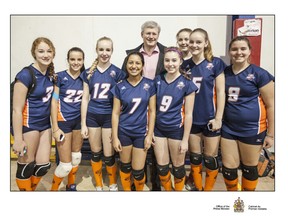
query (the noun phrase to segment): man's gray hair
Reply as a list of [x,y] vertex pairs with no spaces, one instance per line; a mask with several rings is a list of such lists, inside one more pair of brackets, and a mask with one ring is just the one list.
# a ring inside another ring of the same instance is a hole
[[160,34],[161,28],[159,24],[157,22],[153,21],[146,21],[143,25],[142,23],[141,29],[141,33],[143,33],[143,31],[147,28],[156,28],[158,29],[158,33]]

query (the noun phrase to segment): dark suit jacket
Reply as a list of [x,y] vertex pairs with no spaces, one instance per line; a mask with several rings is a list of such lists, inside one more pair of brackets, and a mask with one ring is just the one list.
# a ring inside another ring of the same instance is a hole
[[[159,49],[160,53],[159,52],[159,57],[156,70],[156,75],[157,75],[164,71],[165,70],[164,67],[164,52],[166,47],[160,43],[158,42],[157,41],[157,45]],[[143,45],[143,42],[141,45],[135,48],[130,50],[126,50],[126,54],[128,55],[130,53],[134,51],[139,51]],[[122,70],[126,72],[127,72],[126,69],[127,58],[126,56],[122,65]]]

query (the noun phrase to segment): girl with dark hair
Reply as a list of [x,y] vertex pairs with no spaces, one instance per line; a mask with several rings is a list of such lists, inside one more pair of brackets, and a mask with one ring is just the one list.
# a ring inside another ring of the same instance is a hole
[[53,191],[57,191],[64,177],[68,176],[68,183],[66,186],[66,191],[76,191],[75,176],[81,161],[81,149],[83,141],[81,135],[81,119],[80,112],[83,89],[83,82],[80,75],[85,69],[84,66],[84,53],[79,47],[72,47],[67,54],[67,60],[69,65],[69,69],[57,73],[57,82],[54,88],[51,110],[51,116],[53,128],[53,136],[56,142],[60,161],[55,170],[51,190]]
[[224,111],[223,124],[221,136],[221,150],[223,166],[222,171],[227,190],[236,192],[238,184],[238,167],[241,166],[242,174],[241,189],[247,191],[255,191],[258,181],[258,174],[257,165],[262,148],[270,148],[274,143],[274,77],[267,71],[258,66],[250,63],[251,47],[249,40],[245,37],[240,36],[233,39],[229,45],[229,53],[232,64],[225,69],[225,82],[226,102]]
[[131,174],[133,175],[135,187],[137,191],[142,191],[144,187],[146,176],[144,170],[147,152],[151,145],[155,121],[156,91],[155,86],[153,81],[142,76],[144,64],[144,58],[140,52],[130,52],[127,57],[126,70],[128,75],[126,79],[119,83],[110,90],[114,96],[112,119],[112,140],[115,151],[119,152],[121,164],[120,169],[120,177],[122,185],[124,191],[131,191]]

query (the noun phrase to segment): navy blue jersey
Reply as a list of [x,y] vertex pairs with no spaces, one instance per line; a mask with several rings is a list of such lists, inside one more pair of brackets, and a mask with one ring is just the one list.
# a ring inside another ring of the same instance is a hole
[[[216,110],[216,90],[215,81],[216,77],[222,73],[225,69],[226,65],[220,58],[214,57],[211,63],[205,59],[197,65],[190,59],[186,60],[182,67],[186,68],[187,73],[198,88],[198,91],[196,92],[194,105],[193,116],[193,124],[200,125],[207,124],[210,120],[215,118]],[[189,71],[187,69],[189,65]]]
[[165,77],[166,74],[161,74],[154,79],[157,91],[156,115],[156,123],[157,127],[162,128],[169,130],[179,128],[183,126],[184,120],[184,115],[185,97],[190,94],[196,91],[197,89],[196,85],[190,80],[181,75],[171,83],[167,83]]
[[59,72],[57,73],[58,77],[57,82],[57,87],[59,87],[58,113],[57,117],[58,121],[67,121],[76,119],[80,117],[81,104],[83,92],[83,82],[79,75],[76,79],[75,79],[68,74],[66,70],[65,71]]
[[121,101],[121,110],[119,122],[119,130],[128,135],[129,136],[144,136],[146,133],[148,109],[149,101],[152,96],[156,94],[155,86],[153,81],[147,78],[142,77],[142,79],[136,86],[132,86],[127,80],[124,80],[111,89],[112,94]]
[[234,135],[242,137],[247,137],[256,135],[266,130],[267,129],[266,116],[266,112],[265,105],[262,99],[260,94],[259,89],[267,84],[275,78],[265,70],[255,65],[252,64],[240,73],[235,75],[232,70],[232,66],[228,66],[225,70],[225,81],[226,103],[224,111],[224,114],[222,130]]
[[[53,91],[53,83],[52,79],[50,79],[48,75],[48,70],[44,76],[42,73],[32,66],[30,67],[33,69],[36,80],[36,87],[32,93],[27,97],[23,111],[23,126],[40,131],[46,129],[49,124],[50,127],[50,116],[51,98]],[[16,79],[20,81],[28,88],[31,83],[33,82],[31,77],[27,69],[23,69],[16,75]]]
[[90,100],[88,104],[88,110],[86,110],[90,113],[97,114],[112,114],[113,100],[113,96],[111,92],[110,91],[112,88],[114,86],[121,80],[125,78],[126,74],[119,68],[112,64],[105,71],[101,73],[97,68],[89,80],[88,82],[87,78],[89,69],[82,73],[81,76],[85,83],[89,84]]

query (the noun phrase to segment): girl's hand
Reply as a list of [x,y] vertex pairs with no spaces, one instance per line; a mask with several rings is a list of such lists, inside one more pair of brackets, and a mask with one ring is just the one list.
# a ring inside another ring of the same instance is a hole
[[82,126],[81,129],[81,134],[83,139],[88,139],[89,137],[89,133],[88,128],[85,124],[85,126]]
[[19,157],[21,157],[25,155],[27,151],[27,144],[23,141],[25,140],[19,140],[21,141],[14,140],[13,148],[13,152]]
[[117,137],[117,139],[113,140],[113,148],[114,148],[116,152],[121,152],[122,150],[122,146],[120,141]]
[[211,124],[212,126],[211,131],[216,131],[220,129],[221,129],[222,125],[222,120],[218,119],[211,119],[208,124],[208,125]]
[[179,146],[179,151],[182,155],[182,153],[186,153],[188,150],[188,142],[186,142],[182,140]]
[[266,136],[263,143],[263,148],[269,148],[273,146],[274,144],[274,137],[268,136]]
[[152,136],[147,135],[145,138],[144,143],[144,151],[148,151],[148,150],[151,146],[153,141],[151,140],[153,140]]
[[56,142],[63,142],[65,138],[65,133],[59,128],[53,132],[53,138],[54,138]]

